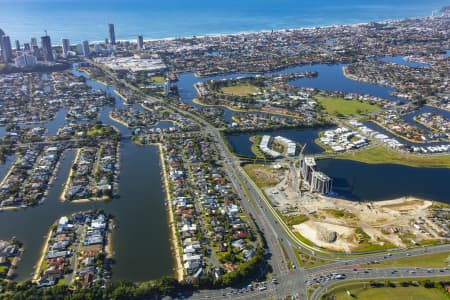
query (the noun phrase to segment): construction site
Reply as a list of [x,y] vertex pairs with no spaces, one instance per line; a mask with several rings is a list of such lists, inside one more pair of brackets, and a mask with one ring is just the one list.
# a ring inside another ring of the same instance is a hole
[[[363,202],[357,202],[336,198],[332,191],[332,179],[318,170],[313,157],[304,157],[301,152],[299,157],[286,158],[273,164],[253,166],[252,175],[253,179],[258,182],[258,177],[267,179],[270,173],[271,183],[261,187],[275,208],[279,210],[293,231],[297,232],[317,246],[334,251],[345,252],[367,252],[384,249],[403,248],[418,245],[426,245],[443,242],[450,238],[448,228],[450,221],[447,217],[441,218],[449,215],[450,209],[447,205],[411,197],[404,197],[387,201]],[[440,221],[436,222],[436,215],[440,215]]]

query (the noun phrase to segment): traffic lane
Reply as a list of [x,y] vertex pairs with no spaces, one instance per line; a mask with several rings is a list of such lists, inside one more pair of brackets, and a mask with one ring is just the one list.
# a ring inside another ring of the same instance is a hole
[[356,267],[360,267],[357,265],[367,264],[377,262],[386,261],[428,254],[446,252],[450,252],[450,245],[441,245],[437,246],[418,249],[410,249],[400,252],[391,252],[383,254],[373,256],[369,256],[351,259],[322,266],[314,267],[305,271],[308,273],[316,273],[325,272],[331,269],[345,268]]
[[226,299],[230,298],[234,299],[238,298],[247,299],[265,299],[269,296],[273,296],[277,298],[287,295],[300,294],[302,289],[299,285],[299,281],[303,278],[300,272],[298,271],[287,275],[286,274],[276,278],[275,282],[271,281],[260,283],[255,283],[250,286],[252,287],[247,286],[242,288],[230,287],[217,290],[199,290],[192,293],[178,293],[177,299],[183,298],[196,299]]
[[[266,285],[265,289],[260,290],[258,286],[252,289],[238,289],[228,288],[220,290],[207,290],[197,291],[191,295],[188,296],[189,299],[266,299],[271,296],[277,295],[279,290],[276,286],[270,285]],[[180,299],[180,296],[176,297]]]
[[[424,279],[447,276],[450,276],[450,271],[446,269],[432,269],[434,272],[430,273],[426,270],[418,270],[414,268],[404,268],[400,270],[395,269],[376,270],[372,273],[363,273],[365,275],[348,273],[344,279],[333,279],[320,282],[320,286],[314,292],[311,298],[312,300],[319,299],[320,297],[330,286],[339,282],[343,282],[344,283],[349,280],[382,280],[393,279],[400,280],[403,278]],[[444,270],[444,272],[440,272],[440,270]],[[396,270],[398,272],[392,272]],[[413,271],[415,273],[410,273]]]
[[450,268],[420,268],[416,267],[414,268],[376,268],[374,269],[370,268],[355,270],[340,270],[339,272],[323,273],[315,276],[307,275],[305,282],[307,286],[312,285],[317,283],[336,282],[344,280],[371,278],[396,278],[421,277],[425,276],[430,277],[450,276]]
[[274,236],[269,233],[275,232],[273,228],[268,228],[265,220],[261,219],[261,215],[257,212],[250,201],[244,201],[247,199],[247,195],[235,174],[228,168],[226,168],[232,183],[241,199],[241,203],[243,204],[243,208],[252,214],[256,224],[263,232],[267,232],[268,234],[265,235],[266,241],[270,250],[271,258],[274,260],[275,264],[273,264],[274,269],[277,273],[286,272],[287,268],[285,265],[283,257],[279,254],[282,251],[277,251],[279,248],[278,242],[276,239],[276,235]]

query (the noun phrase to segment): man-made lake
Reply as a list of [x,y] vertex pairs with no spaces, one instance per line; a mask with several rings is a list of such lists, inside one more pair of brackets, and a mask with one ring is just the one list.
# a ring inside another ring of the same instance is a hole
[[[450,169],[436,168],[416,168],[392,164],[373,165],[346,160],[336,160],[328,159],[318,161],[319,168],[333,178],[335,192],[344,197],[354,200],[385,200],[403,196],[414,196],[429,199],[450,202],[450,193],[449,188],[444,186],[450,177]],[[318,76],[313,78],[306,78],[295,80],[290,83],[296,86],[332,91],[339,91],[365,94],[395,101],[404,101],[406,100],[390,95],[392,88],[350,80],[343,75],[342,70],[343,65],[320,65],[294,67],[271,73],[275,74],[314,71],[318,71]],[[324,151],[313,142],[318,136],[320,129],[307,129],[305,130],[287,130],[268,132],[245,133],[227,136],[231,146],[237,154],[252,157],[250,137],[257,134],[267,134],[273,136],[280,135],[295,141],[303,145],[306,143],[305,154],[315,154]],[[211,80],[219,80],[225,78],[235,78],[241,76],[255,76],[251,74],[230,74],[222,76],[215,76],[204,78],[197,78],[191,73],[180,75],[178,84],[181,98],[184,102],[195,105],[191,100],[198,95],[193,86],[196,82]],[[410,62],[401,57],[387,57],[382,60],[415,67],[426,67],[426,65]],[[448,117],[449,113],[445,111],[429,107],[424,107],[418,111],[405,117],[407,121],[417,123],[412,120],[413,116],[423,112],[436,112]],[[367,122],[369,127],[392,136],[392,135],[375,124]],[[225,108],[224,114],[225,119],[231,119],[232,112]]]
[[[63,185],[68,175],[74,156],[74,151],[66,151],[46,201],[41,206],[13,211],[4,211],[0,213],[0,238],[5,239],[15,236],[25,244],[25,251],[17,272],[19,281],[29,278],[34,266],[37,262],[44,239],[50,225],[60,217],[81,210],[101,208],[117,217],[117,226],[113,239],[116,263],[113,270],[113,280],[141,281],[155,278],[173,273],[173,259],[171,253],[164,195],[161,180],[158,152],[156,147],[138,147],[125,138],[121,145],[120,197],[107,203],[100,202],[96,203],[78,204],[62,203],[59,199]],[[380,200],[411,195],[428,199],[450,202],[450,191],[447,182],[450,177],[450,169],[413,168],[390,164],[372,165],[344,160],[319,160],[318,165],[321,170],[333,178],[335,191],[342,196],[355,200]],[[352,81],[342,76],[342,65],[315,65],[290,68],[275,73],[286,73],[312,71],[319,71],[319,77],[296,80],[291,83],[298,86],[367,94],[393,100],[403,100],[389,95],[390,88]],[[238,154],[252,156],[250,136],[257,134],[281,135],[306,145],[305,153],[310,154],[318,153],[323,150],[313,142],[318,135],[319,130],[315,129],[306,130],[285,130],[276,132],[243,134],[229,136],[229,142]],[[235,74],[197,79],[193,74],[180,74],[178,85],[183,102],[191,103],[196,94],[193,84],[199,81],[243,76],[247,74]],[[115,108],[124,108],[123,100],[114,93],[115,89],[87,79],[88,84],[94,88],[102,89],[116,98]],[[123,135],[129,135],[131,130],[109,119],[108,114],[113,107],[106,107],[99,117],[102,122],[113,125],[121,131]],[[57,128],[64,124],[65,110],[61,110],[54,120],[44,125],[50,135],[56,133]],[[5,165],[0,165],[0,177],[4,176],[15,158],[9,157]],[[169,122],[160,122],[161,127],[169,126]],[[231,112],[225,109],[225,113],[231,118]],[[4,127],[0,127],[0,136],[4,131]],[[73,70],[76,75],[86,75]]]
[[387,200],[405,196],[413,196],[425,199],[450,203],[450,186],[448,182],[450,178],[450,169],[446,168],[421,168],[411,167],[393,164],[368,164],[348,160],[330,159],[317,160],[317,164],[318,168],[329,176],[333,178],[333,190],[341,196],[345,197],[351,200],[366,201]]

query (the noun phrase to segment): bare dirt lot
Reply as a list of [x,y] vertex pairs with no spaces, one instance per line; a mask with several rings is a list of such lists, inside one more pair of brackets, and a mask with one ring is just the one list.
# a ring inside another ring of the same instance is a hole
[[[361,252],[393,248],[402,248],[419,244],[425,245],[445,240],[440,234],[443,230],[429,218],[433,202],[412,197],[404,197],[387,201],[357,202],[306,192],[308,187],[297,182],[296,170],[288,163],[282,163],[277,167],[271,164],[265,165],[251,164],[244,167],[248,174],[264,191],[271,201],[272,205],[284,215],[288,224],[303,236],[318,246],[336,251],[355,252]],[[300,187],[303,191],[300,195],[298,191]]]
[[[427,217],[434,202],[415,198],[407,197],[385,201],[363,202],[356,202],[304,192],[301,196],[298,192],[294,191],[289,179],[293,176],[285,169],[277,185],[265,188],[266,195],[270,197],[274,206],[287,216],[303,215],[308,216],[307,221],[294,225],[293,229],[314,243],[319,246],[337,251],[367,251],[390,248],[411,246],[417,243],[435,241],[441,239],[435,225],[431,223]],[[335,237],[334,241],[329,239]]]

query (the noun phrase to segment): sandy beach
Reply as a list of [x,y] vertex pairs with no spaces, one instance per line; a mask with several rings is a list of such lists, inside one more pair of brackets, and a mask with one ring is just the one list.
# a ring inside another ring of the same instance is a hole
[[45,258],[45,254],[46,254],[53,231],[52,226],[49,227],[52,228],[48,231],[47,235],[46,240],[41,250],[41,252],[39,260],[34,270],[34,275],[33,273],[32,281],[36,281],[38,280],[40,275],[39,272],[41,268],[43,262]]
[[[66,193],[69,187],[70,182],[72,174],[73,174],[73,169],[71,168],[68,176],[66,181],[64,185],[64,188],[60,196],[60,200],[63,201],[67,201],[65,198]],[[76,157],[74,158],[74,162],[78,161],[81,151],[81,150],[79,147],[77,150]]]
[[178,281],[182,281],[184,277],[183,264],[182,266],[181,256],[178,249],[178,238],[176,233],[174,217],[171,197],[169,187],[167,174],[162,146],[159,142],[157,145],[159,150],[160,156],[160,160],[163,173],[164,186],[165,188],[166,200],[168,204],[169,214],[169,225],[171,232],[171,237],[172,245],[176,263],[177,277]]

